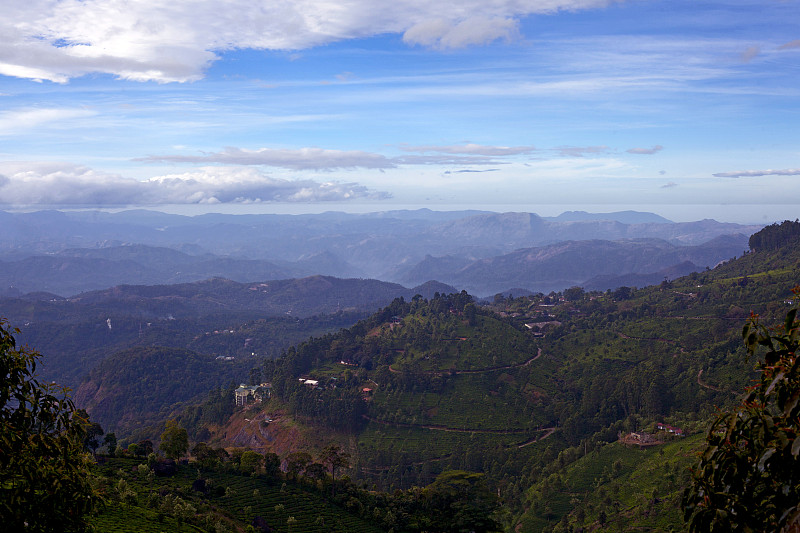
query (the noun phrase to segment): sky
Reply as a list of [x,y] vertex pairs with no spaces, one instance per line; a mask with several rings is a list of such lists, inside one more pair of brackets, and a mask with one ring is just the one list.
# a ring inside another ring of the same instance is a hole
[[148,208],[191,214],[208,212],[297,213],[332,211],[364,212],[411,208],[528,211],[550,217],[568,209],[601,212],[624,210],[652,211],[677,221],[711,219],[760,224],[800,216],[800,2],[795,0],[393,0],[215,0],[0,0],[0,209]]

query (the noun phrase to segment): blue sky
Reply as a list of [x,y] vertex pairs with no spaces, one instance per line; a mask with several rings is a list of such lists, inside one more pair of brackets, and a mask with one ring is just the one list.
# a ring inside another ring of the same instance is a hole
[[297,0],[275,1],[33,0],[17,7],[0,6],[0,32],[6,42],[0,53],[0,208],[143,206],[177,212],[250,212],[379,211],[402,208],[514,210],[553,215],[570,208],[601,212],[628,209],[652,211],[676,220],[716,219],[743,222],[767,222],[800,216],[800,2],[787,0],[685,1],[524,0],[444,1],[399,0],[394,2]]

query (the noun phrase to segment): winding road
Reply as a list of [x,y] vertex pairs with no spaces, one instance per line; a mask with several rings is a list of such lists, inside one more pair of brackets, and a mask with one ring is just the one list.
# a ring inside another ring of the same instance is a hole
[[[542,356],[542,349],[538,347],[537,355],[521,363],[509,365],[471,370],[439,371],[417,372],[413,374],[418,375],[438,375],[453,374],[457,375],[462,374],[474,374],[485,373],[508,369],[517,368],[528,366]],[[389,371],[393,373],[405,373],[405,371],[396,369],[389,365]]]

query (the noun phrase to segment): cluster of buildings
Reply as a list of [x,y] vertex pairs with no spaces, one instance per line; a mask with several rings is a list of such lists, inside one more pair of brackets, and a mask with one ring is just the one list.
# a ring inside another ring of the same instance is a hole
[[666,432],[674,435],[678,437],[683,437],[684,433],[683,429],[676,427],[671,426],[660,422],[655,425],[657,430]]
[[234,392],[236,406],[243,406],[255,402],[260,403],[271,397],[272,384],[264,382],[259,385],[248,386],[241,384]]
[[676,437],[681,438],[686,434],[682,428],[676,427],[661,422],[655,423],[656,434],[648,433],[646,431],[632,432],[627,434],[619,433],[618,437],[620,442],[627,445],[637,445],[641,447],[663,444],[665,436],[672,438]]

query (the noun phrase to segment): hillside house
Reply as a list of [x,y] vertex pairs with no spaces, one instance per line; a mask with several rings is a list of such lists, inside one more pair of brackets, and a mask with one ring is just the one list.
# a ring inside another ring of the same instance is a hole
[[315,389],[319,387],[319,381],[317,380],[308,379],[301,377],[302,378],[298,378],[299,382],[304,385],[312,389]]
[[659,431],[663,431],[674,435],[678,437],[684,437],[684,431],[680,428],[671,426],[664,423],[656,423],[656,427]]
[[246,386],[242,383],[234,392],[236,406],[244,406],[250,403],[256,402],[261,403],[265,399],[269,399],[271,396],[272,383],[261,383],[260,385],[252,386]]

